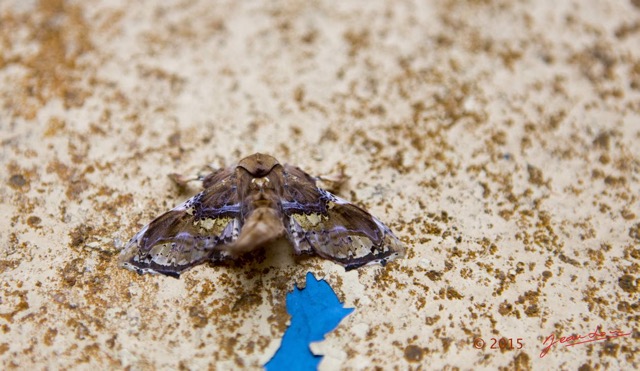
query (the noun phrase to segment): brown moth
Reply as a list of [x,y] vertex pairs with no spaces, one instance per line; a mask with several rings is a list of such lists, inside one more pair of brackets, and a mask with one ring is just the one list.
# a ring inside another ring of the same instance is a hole
[[366,211],[316,186],[316,179],[297,167],[281,164],[272,156],[257,153],[243,159],[235,166],[217,170],[202,179],[204,190],[175,208],[159,216],[135,235],[124,248],[119,259],[120,266],[141,273],[158,273],[177,277],[184,271],[202,262],[232,259],[252,251],[282,236],[288,237],[296,255],[315,254],[340,264],[348,270],[375,263],[384,264],[393,259],[404,256],[405,248],[398,238],[382,223]]

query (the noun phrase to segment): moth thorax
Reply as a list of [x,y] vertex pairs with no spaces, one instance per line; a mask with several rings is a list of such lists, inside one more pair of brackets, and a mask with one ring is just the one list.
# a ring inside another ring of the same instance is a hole
[[263,177],[259,178],[253,178],[251,181],[252,185],[257,189],[270,188],[269,184],[270,182],[269,178],[267,177]]

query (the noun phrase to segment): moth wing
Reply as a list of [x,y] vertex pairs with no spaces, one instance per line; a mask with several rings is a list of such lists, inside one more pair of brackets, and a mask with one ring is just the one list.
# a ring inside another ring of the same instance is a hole
[[184,271],[207,260],[217,261],[225,259],[227,253],[215,247],[233,242],[237,238],[240,227],[240,209],[233,174],[230,174],[175,208],[159,216],[137,233],[124,248],[119,259],[120,266],[141,273],[157,273],[177,277]]
[[297,254],[314,253],[342,265],[349,270],[365,265],[378,263],[382,264],[405,255],[405,248],[401,241],[391,232],[389,228],[365,210],[315,186],[315,180],[297,168],[287,168],[286,182],[283,209],[288,218],[287,232]]

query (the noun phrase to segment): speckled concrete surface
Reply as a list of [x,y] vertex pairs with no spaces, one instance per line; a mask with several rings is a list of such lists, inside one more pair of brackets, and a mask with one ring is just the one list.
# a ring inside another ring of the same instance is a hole
[[[640,4],[637,0],[581,1],[347,1],[209,2],[41,1],[3,0],[0,4],[0,125],[2,180],[0,195],[0,358],[1,369],[61,368],[204,369],[260,368],[275,352],[288,322],[284,296],[309,271],[326,279],[348,306],[356,308],[326,340],[311,347],[325,356],[320,369],[426,368],[638,368],[640,253]],[[351,179],[340,195],[364,206],[390,226],[409,247],[408,258],[384,267],[369,267],[349,272],[320,258],[294,262],[284,241],[269,246],[263,254],[240,264],[196,267],[178,279],[139,275],[117,268],[115,253],[145,223],[198,191],[196,185],[181,191],[166,176],[172,172],[195,173],[204,165],[225,166],[259,150],[318,175],[343,167]],[[598,328],[630,335],[567,347],[560,343],[540,358],[547,337],[587,336]],[[521,349],[491,349],[492,338],[521,339]]]

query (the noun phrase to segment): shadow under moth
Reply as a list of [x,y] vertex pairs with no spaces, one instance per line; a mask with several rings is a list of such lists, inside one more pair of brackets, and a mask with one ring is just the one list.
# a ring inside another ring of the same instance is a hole
[[283,236],[289,240],[296,255],[318,255],[342,265],[348,270],[375,263],[384,264],[393,259],[404,256],[405,248],[402,243],[383,223],[361,208],[317,187],[315,178],[296,167],[280,163],[272,156],[257,153],[241,160],[236,166],[218,169],[202,179],[204,190],[173,209],[159,216],[137,233],[124,248],[119,259],[120,266],[140,273],[157,273],[177,277],[184,271],[198,264],[208,261],[215,262],[238,257]]

